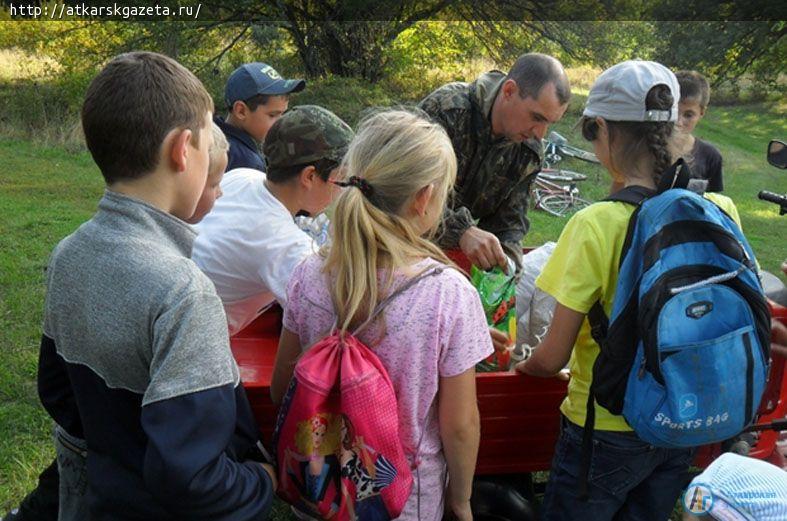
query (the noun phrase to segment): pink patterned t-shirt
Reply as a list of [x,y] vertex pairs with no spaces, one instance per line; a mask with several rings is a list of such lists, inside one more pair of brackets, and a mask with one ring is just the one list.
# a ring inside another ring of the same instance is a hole
[[[417,446],[420,463],[414,475],[413,491],[400,519],[441,520],[443,512],[443,496],[446,480],[446,467],[441,444],[437,412],[437,398],[439,378],[459,375],[492,353],[493,347],[480,300],[476,291],[465,277],[455,269],[444,268],[441,273],[425,277],[388,303],[383,313],[386,334],[377,345],[370,343],[379,336],[382,325],[379,320],[359,333],[358,337],[377,354],[388,372],[397,396],[400,435],[409,460]],[[284,327],[298,336],[304,351],[327,334],[336,319],[328,287],[327,276],[322,271],[323,258],[314,254],[302,262],[294,271],[287,290],[288,298],[283,320]],[[441,266],[435,260],[426,259],[412,266],[412,273],[419,273],[429,266]],[[407,280],[405,275],[396,275],[393,286],[394,290]]]

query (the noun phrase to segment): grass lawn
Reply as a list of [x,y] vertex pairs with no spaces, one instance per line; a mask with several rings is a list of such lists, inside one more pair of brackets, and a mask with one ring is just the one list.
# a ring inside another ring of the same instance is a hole
[[[51,460],[54,454],[50,440],[51,422],[39,404],[35,383],[38,346],[44,294],[43,272],[49,253],[56,243],[90,217],[103,190],[102,179],[87,153],[71,153],[59,148],[51,148],[0,138],[0,275],[0,441],[0,515],[13,506],[34,486],[37,475]],[[787,194],[787,173],[766,165],[764,152],[769,138],[787,138],[787,127],[784,123],[785,108],[757,106],[712,108],[696,133],[719,146],[725,161],[725,193],[734,199],[740,211],[744,227],[763,268],[775,272],[786,256],[787,217],[779,217],[776,206],[756,200],[756,194],[761,188]],[[566,220],[531,211],[531,232],[524,242],[535,245],[557,238]],[[589,180],[580,185],[584,196],[594,199],[602,199],[609,183],[605,171],[583,162],[566,160],[562,166],[590,174]],[[572,126],[576,120],[576,106],[556,129],[574,144],[587,148]],[[286,510],[280,505],[275,516],[279,520],[287,517]]]

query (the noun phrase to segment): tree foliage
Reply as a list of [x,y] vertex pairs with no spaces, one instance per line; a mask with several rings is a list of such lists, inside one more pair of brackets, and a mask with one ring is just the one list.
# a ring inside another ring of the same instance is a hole
[[381,78],[386,65],[386,50],[401,33],[417,22],[437,15],[457,0],[404,0],[400,1],[382,0],[371,2],[364,0],[308,1],[298,0],[262,1],[240,0],[228,8],[221,4],[206,3],[216,17],[237,20],[245,20],[248,26],[278,24],[288,35],[297,52],[306,75],[311,77],[324,76],[329,74],[360,77],[375,83]]
[[[784,73],[787,60],[787,24],[783,19],[783,5],[777,2],[759,0],[737,1],[696,0],[688,3],[681,0],[664,0],[654,7],[654,15],[658,18],[670,20],[689,20],[682,22],[660,22],[656,24],[659,45],[655,57],[679,68],[691,68],[703,71],[717,83],[727,80],[735,80],[749,71],[761,82],[776,83],[779,75]],[[708,21],[702,23],[691,21],[704,19]]]
[[702,24],[685,22],[657,23],[656,29],[661,38],[662,43],[655,54],[656,59],[672,64],[677,68],[689,68],[703,71],[717,83],[726,80],[734,80],[747,72],[752,72],[761,81],[776,81],[778,75],[784,73],[784,65],[787,61],[787,39],[783,38],[787,30],[787,24],[783,22],[751,21],[744,22],[726,21],[716,21]]
[[[673,67],[700,69],[716,82],[753,72],[764,82],[776,83],[787,59],[786,22],[779,21],[778,2],[751,1],[673,0],[577,0],[571,1],[503,0],[484,2],[460,0],[238,0],[234,2],[203,2],[209,21],[199,22],[168,21],[148,22],[92,21],[75,20],[53,23],[13,21],[0,26],[0,44],[50,56],[69,74],[90,74],[111,55],[133,49],[158,50],[179,59],[203,78],[225,74],[227,68],[253,58],[273,62],[278,68],[312,77],[357,77],[373,83],[390,74],[423,74],[429,68],[440,67],[446,77],[457,77],[464,71],[462,63],[478,59],[509,65],[521,52],[538,51],[555,55],[567,65],[591,64],[602,68],[627,58],[657,59]],[[677,22],[619,22],[623,20],[712,20]]]

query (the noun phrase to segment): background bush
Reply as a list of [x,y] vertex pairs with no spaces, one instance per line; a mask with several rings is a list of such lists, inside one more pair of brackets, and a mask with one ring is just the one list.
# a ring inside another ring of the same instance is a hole
[[[224,113],[223,90],[227,76],[242,63],[265,60],[287,77],[304,77],[303,61],[284,23],[251,24],[233,21],[213,28],[184,23],[162,22],[140,23],[103,22],[95,25],[77,21],[53,22],[0,22],[0,134],[75,147],[80,146],[79,112],[85,88],[98,69],[113,55],[132,50],[153,50],[173,56],[197,74],[214,98],[218,113]],[[479,73],[496,67],[505,71],[521,52],[535,51],[553,54],[567,66],[574,92],[585,94],[600,71],[615,62],[632,57],[647,59],[666,57],[666,66],[683,67],[702,58],[702,53],[662,41],[665,33],[682,40],[690,29],[703,34],[715,28],[712,24],[629,22],[546,22],[525,24],[508,22],[438,22],[424,21],[403,30],[382,52],[383,74],[375,83],[359,77],[346,77],[328,73],[308,79],[308,89],[293,97],[293,104],[314,103],[325,105],[353,124],[361,111],[370,106],[415,102],[438,86],[450,81],[474,79]],[[764,58],[753,62],[751,73],[721,82],[713,91],[711,103],[719,105],[784,100],[787,89],[782,57],[786,53],[783,39],[775,40]],[[750,26],[732,26],[740,32]]]

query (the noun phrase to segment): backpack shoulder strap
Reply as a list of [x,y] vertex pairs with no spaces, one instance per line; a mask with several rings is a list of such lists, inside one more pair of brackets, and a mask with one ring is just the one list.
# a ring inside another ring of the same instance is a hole
[[647,199],[657,194],[657,191],[641,186],[633,185],[624,188],[605,198],[604,201],[610,201],[623,202],[635,206],[639,206]]
[[590,466],[592,461],[593,447],[593,436],[595,428],[595,392],[593,381],[591,381],[586,406],[586,415],[582,438],[581,447],[579,483],[579,499],[582,501],[588,501],[589,497],[589,480]]
[[609,320],[600,301],[596,301],[589,311],[587,316],[589,324],[591,328],[591,336],[596,343],[602,348],[607,336],[609,327]]
[[[633,234],[639,210],[643,202],[649,198],[657,195],[657,191],[646,187],[636,185],[632,185],[618,191],[604,199],[604,201],[613,201],[622,202],[638,207],[630,217],[621,253],[619,269],[622,266],[624,259],[631,245],[633,238]],[[603,344],[607,336],[609,324],[609,320],[600,301],[596,301],[589,311],[587,316],[591,329],[591,336],[601,349],[604,348]]]
[[681,157],[664,172],[661,177],[658,188],[658,193],[661,193],[669,189],[676,188],[687,188],[692,177],[691,169],[684,159]]
[[[595,379],[592,379],[588,393],[588,398],[586,404],[586,417],[583,431],[579,480],[579,496],[582,501],[587,501],[589,497],[588,481],[593,449],[593,436],[595,425]],[[633,234],[640,209],[643,202],[649,198],[657,195],[657,191],[646,187],[633,185],[622,189],[606,198],[605,201],[614,201],[623,202],[637,207],[634,211],[629,220],[620,259],[621,266],[633,240]],[[591,336],[598,345],[601,352],[605,352],[609,328],[609,320],[600,301],[596,301],[587,314]]]

